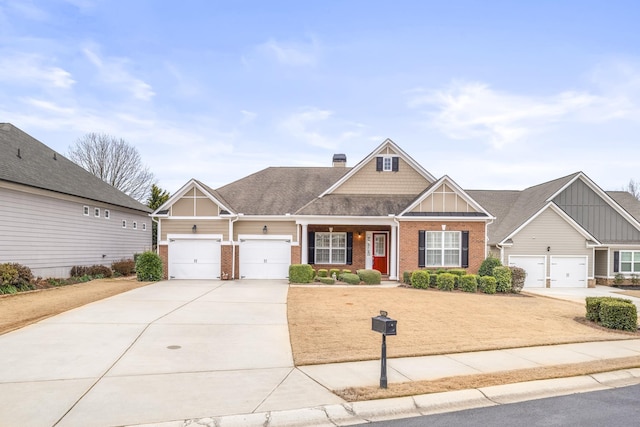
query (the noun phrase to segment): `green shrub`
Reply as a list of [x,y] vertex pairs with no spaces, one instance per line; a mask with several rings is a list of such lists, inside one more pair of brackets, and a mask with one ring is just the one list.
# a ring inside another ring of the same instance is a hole
[[136,264],[137,281],[156,281],[161,280],[163,275],[162,260],[155,252],[147,251],[138,256]]
[[511,270],[512,282],[511,284],[512,288],[512,292],[519,293],[523,288],[525,283],[526,275],[526,271],[519,267],[514,266],[510,266],[509,269]]
[[483,293],[490,294],[495,294],[497,285],[496,282],[496,278],[492,276],[479,276],[478,284],[480,289]]
[[452,274],[448,273],[440,273],[437,278],[437,286],[439,290],[449,291],[453,291],[455,283],[456,276]]
[[0,285],[10,286],[11,287],[6,289],[7,293],[13,293],[14,288],[18,291],[24,291],[34,289],[34,279],[30,269],[23,265],[16,263],[5,263],[0,265]]
[[359,276],[360,280],[369,285],[376,284],[381,284],[381,274],[379,271],[371,269],[362,269],[357,271],[357,275]]
[[632,274],[631,274],[630,278],[632,285],[638,286],[636,285],[640,284],[640,277],[638,274],[634,273]]
[[469,292],[473,292],[473,293],[477,292],[478,285],[477,284],[477,280],[475,275],[465,275],[459,278],[460,282],[459,287],[462,291]]
[[616,273],[614,276],[614,284],[618,286],[623,284],[624,280],[624,275],[620,273]]
[[289,283],[309,283],[313,282],[315,276],[315,272],[312,266],[308,264],[292,264],[289,268]]
[[617,298],[611,297],[585,297],[586,307],[586,318],[591,321],[597,322],[601,322],[600,315],[600,307],[602,302],[611,301],[617,301],[628,304],[634,304],[630,299]]
[[13,294],[18,293],[18,289],[14,286],[9,284],[4,284],[6,285],[0,285],[0,295],[5,294]]
[[510,292],[512,287],[511,284],[512,279],[511,275],[511,271],[509,267],[501,266],[497,266],[499,267],[494,267],[493,271],[493,275],[496,279],[496,291],[504,293]]
[[317,274],[318,277],[328,277],[328,270],[326,269],[318,269]]
[[612,329],[637,332],[637,311],[636,307],[633,303],[629,304],[625,302],[613,298],[610,300],[605,300],[601,301],[599,314],[600,320],[600,324],[605,327]]
[[132,259],[121,259],[123,260],[113,262],[111,267],[114,273],[121,276],[127,276],[135,274],[135,261]]
[[463,276],[467,274],[467,271],[464,269],[450,269],[446,272],[452,274],[453,274],[459,277]]
[[422,289],[426,289],[429,287],[430,277],[429,273],[425,270],[415,270],[411,275],[410,282],[412,287]]
[[352,270],[348,269],[344,269],[343,268],[342,273],[352,273]]
[[335,274],[335,278],[337,278],[340,274],[340,269],[330,269],[329,272],[329,277],[333,278]]
[[478,275],[483,276],[493,276],[493,269],[502,265],[501,261],[497,258],[490,256],[482,262],[480,267],[478,271]]
[[357,274],[349,273],[343,273],[342,276],[342,281],[349,284],[356,285],[360,283],[360,278]]
[[332,285],[335,284],[335,279],[334,281],[333,277],[318,277],[317,281],[318,280],[321,283],[328,285]]
[[[113,273],[110,267],[102,265],[94,265],[90,267],[89,266],[87,273],[90,277],[91,276],[95,278],[108,278],[112,277]],[[97,276],[102,276],[100,277]]]
[[403,283],[410,285],[411,285],[411,280],[412,272],[410,271],[404,271],[403,274]]
[[429,287],[436,288],[437,286],[437,278],[439,273],[438,273],[435,271],[429,271]]

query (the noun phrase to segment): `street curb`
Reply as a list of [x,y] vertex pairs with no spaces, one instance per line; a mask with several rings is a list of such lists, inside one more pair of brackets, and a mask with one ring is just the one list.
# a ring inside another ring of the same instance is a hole
[[136,427],[220,427],[253,426],[258,427],[345,426],[387,420],[412,417],[499,405],[566,395],[595,391],[640,384],[640,368],[635,368],[582,376],[533,381],[472,389],[395,398],[346,403],[299,409],[224,416],[147,424],[137,424]]

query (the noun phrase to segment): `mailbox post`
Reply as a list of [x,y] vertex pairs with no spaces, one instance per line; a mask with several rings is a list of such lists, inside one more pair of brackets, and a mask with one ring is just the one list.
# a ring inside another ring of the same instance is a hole
[[388,317],[386,311],[381,310],[379,316],[372,317],[372,330],[382,334],[381,364],[380,388],[387,388],[386,349],[386,335],[396,335],[397,331],[397,321]]

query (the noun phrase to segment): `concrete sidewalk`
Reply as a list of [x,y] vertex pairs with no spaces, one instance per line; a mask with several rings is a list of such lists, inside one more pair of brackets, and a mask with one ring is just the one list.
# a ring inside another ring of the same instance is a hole
[[[347,403],[331,392],[340,388],[379,385],[380,361],[372,361],[293,367],[286,314],[287,283],[283,281],[168,281],[141,288],[78,308],[0,337],[0,395],[11,397],[0,402],[0,425],[59,426],[105,426],[136,425],[176,427],[190,425],[241,426],[345,425],[383,419],[447,411],[639,383],[640,369],[580,377],[366,402]],[[523,348],[388,360],[389,383],[411,381],[612,359],[640,355],[640,339]]]

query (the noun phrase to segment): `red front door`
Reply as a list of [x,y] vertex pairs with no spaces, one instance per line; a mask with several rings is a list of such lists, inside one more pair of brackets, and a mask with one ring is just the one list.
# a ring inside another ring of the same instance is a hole
[[373,233],[373,269],[380,271],[384,275],[388,274],[387,265],[388,267],[387,242],[387,233]]

